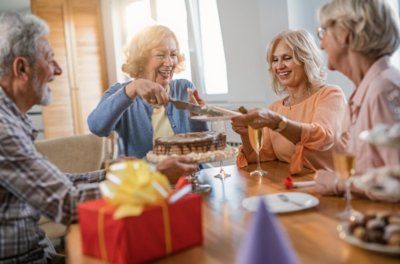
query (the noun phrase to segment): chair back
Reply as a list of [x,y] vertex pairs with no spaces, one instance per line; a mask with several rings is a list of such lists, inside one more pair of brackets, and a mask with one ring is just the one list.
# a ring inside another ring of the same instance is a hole
[[67,173],[82,173],[92,171],[99,170],[101,166],[103,151],[103,139],[92,134],[87,134],[83,135],[77,135],[39,141],[35,142],[36,149],[52,163],[58,167],[60,171]]

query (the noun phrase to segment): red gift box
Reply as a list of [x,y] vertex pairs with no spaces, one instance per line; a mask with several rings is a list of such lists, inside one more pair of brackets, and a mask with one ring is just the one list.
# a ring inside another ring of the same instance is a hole
[[130,217],[114,220],[113,215],[115,209],[107,205],[104,200],[98,200],[82,203],[78,207],[78,211],[82,242],[83,253],[98,258],[119,264],[136,263],[140,263],[165,256],[172,252],[177,252],[186,248],[201,244],[203,240],[201,218],[201,196],[194,194],[189,194],[172,204],[167,204],[163,206],[150,206],[145,208],[140,216]]

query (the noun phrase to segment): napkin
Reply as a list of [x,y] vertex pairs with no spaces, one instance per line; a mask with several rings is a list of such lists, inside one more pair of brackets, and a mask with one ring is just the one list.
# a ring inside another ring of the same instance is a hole
[[263,264],[267,263],[274,264],[297,264],[299,263],[297,259],[290,243],[280,225],[273,214],[269,213],[263,200],[261,198],[258,209],[250,224],[248,233],[244,240],[243,239],[235,264]]

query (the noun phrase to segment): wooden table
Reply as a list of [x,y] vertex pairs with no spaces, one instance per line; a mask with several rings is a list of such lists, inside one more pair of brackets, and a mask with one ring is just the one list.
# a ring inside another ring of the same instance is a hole
[[[223,181],[212,176],[218,173],[219,168],[208,169],[203,171],[199,178],[204,182],[212,185],[213,189],[211,193],[203,195],[203,224],[204,242],[202,246],[197,246],[156,261],[153,263],[233,263],[239,248],[241,240],[246,232],[249,221],[252,215],[241,206],[241,201],[246,197],[287,191],[283,186],[283,180],[289,173],[288,164],[280,162],[262,163],[262,169],[269,171],[268,175],[261,177],[249,177],[249,172],[255,170],[255,165],[251,165],[247,170],[240,170],[235,166],[224,167],[226,171],[233,175]],[[400,259],[387,256],[364,250],[348,244],[339,238],[336,227],[340,221],[333,216],[344,209],[345,199],[338,197],[322,197],[316,192],[314,187],[305,187],[292,191],[300,191],[316,196],[320,201],[318,206],[306,210],[285,214],[281,214],[278,218],[286,231],[301,262],[305,264],[318,263],[375,263],[382,264],[399,263]],[[79,228],[78,223],[70,226],[67,238],[67,262],[73,264],[85,263],[87,264],[104,263],[100,260],[82,255]],[[390,211],[395,212],[400,211],[400,204],[375,203],[364,199],[355,199],[351,202],[355,209],[362,212]],[[310,172],[302,174],[293,180],[297,181],[305,181],[313,179],[314,174]]]

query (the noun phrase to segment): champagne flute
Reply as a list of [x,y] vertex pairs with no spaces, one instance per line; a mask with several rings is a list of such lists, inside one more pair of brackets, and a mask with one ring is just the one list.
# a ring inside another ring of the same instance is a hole
[[124,147],[123,140],[114,130],[111,135],[110,137],[105,139],[104,150],[104,154],[103,158],[104,162],[104,167],[108,172],[110,165],[111,165],[116,162],[123,160],[125,157],[125,152]]
[[[356,160],[357,156],[354,147],[354,143],[355,137],[353,136],[354,132],[350,131],[351,132],[347,131],[343,133],[339,132],[335,134],[335,140],[333,152],[333,159],[337,177],[346,180],[346,206],[344,211],[337,214],[336,217],[343,220],[348,220],[353,221],[361,216],[360,212],[354,210],[351,205],[351,191],[350,187],[354,176],[355,176],[356,164]],[[346,140],[348,144],[345,144]]]
[[248,126],[248,132],[249,138],[251,145],[256,152],[257,154],[257,169],[249,174],[252,176],[262,176],[267,174],[268,172],[261,169],[260,164],[260,157],[259,153],[263,146],[264,134],[264,130],[262,129],[253,129],[252,127]]
[[[223,121],[212,121],[211,124],[211,131],[224,134],[226,137],[226,129],[225,122]],[[223,162],[224,161],[220,160],[220,172],[216,175],[213,177],[223,179],[232,175],[227,173],[226,173],[223,168]]]

